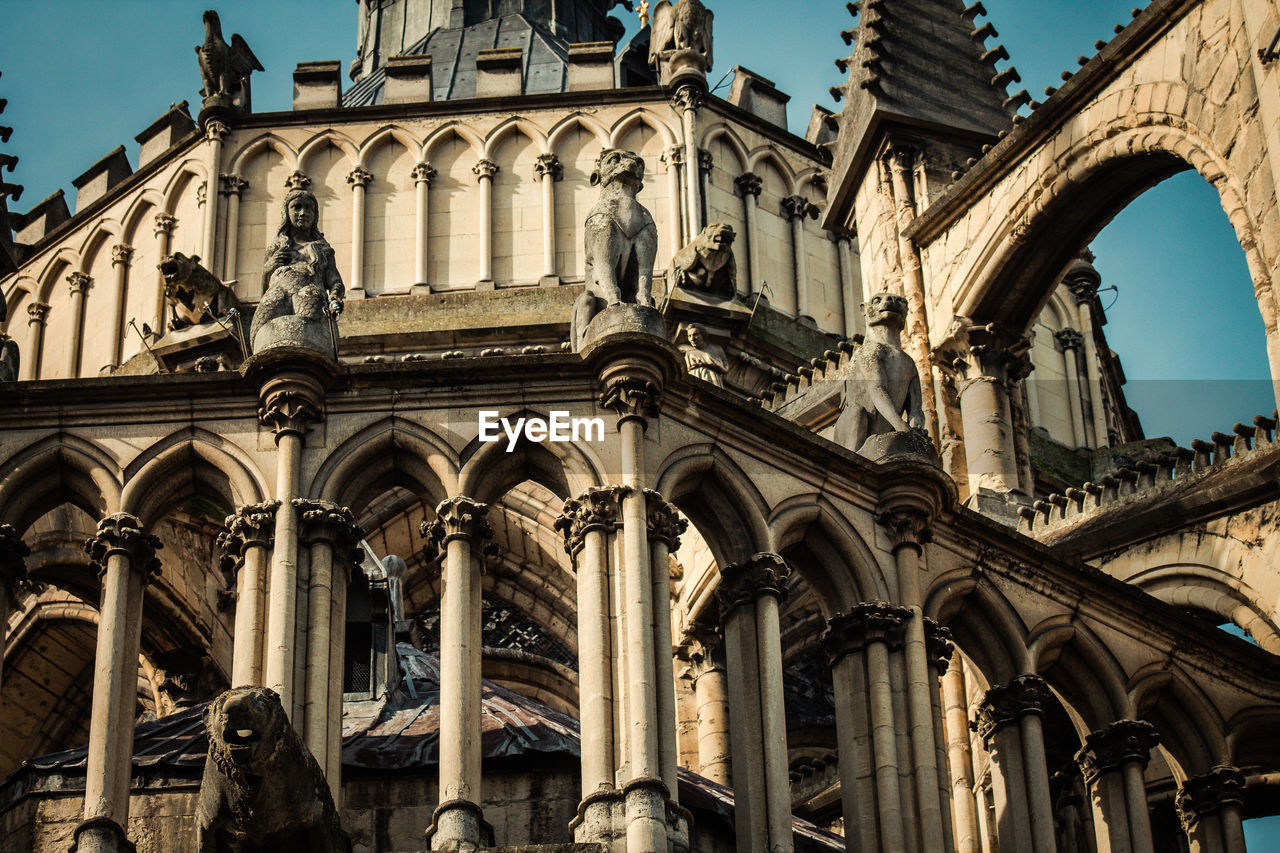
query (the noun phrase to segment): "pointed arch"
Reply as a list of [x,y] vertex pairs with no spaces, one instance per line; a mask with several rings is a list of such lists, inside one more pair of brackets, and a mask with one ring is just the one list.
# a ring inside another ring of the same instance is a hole
[[751,151],[746,160],[748,171],[755,172],[759,169],[761,163],[768,162],[776,169],[783,181],[786,192],[789,196],[797,191],[796,178],[795,172],[785,159],[781,157],[773,147],[766,145],[757,148]]
[[330,453],[309,485],[306,494],[356,508],[357,512],[380,494],[393,486],[401,486],[421,496],[433,506],[456,492],[460,457],[445,439],[422,425],[391,415],[365,427],[344,441]]
[[188,159],[179,164],[166,183],[162,192],[163,203],[161,208],[165,213],[174,214],[179,198],[190,180],[207,180],[208,172],[207,165],[200,160]]
[[5,302],[5,321],[0,326],[7,334],[15,316],[16,310],[25,298],[37,292],[40,283],[35,279],[26,275],[19,275],[9,281],[7,291],[3,295]]
[[451,121],[438,128],[430,134],[424,142],[422,148],[424,160],[429,160],[438,144],[452,135],[468,145],[477,158],[482,158],[484,149],[484,141],[473,129],[457,121]]
[[768,524],[769,506],[752,481],[724,450],[712,443],[692,444],[673,452],[659,465],[656,490],[676,505],[694,524],[707,543],[717,564],[723,566],[743,560],[755,553],[775,550],[771,531]]
[[362,168],[367,166],[370,155],[383,145],[394,141],[399,143],[412,157],[420,159],[423,152],[423,145],[402,127],[398,125],[388,125],[379,128],[369,135],[359,146],[355,165]]
[[353,167],[357,164],[358,153],[358,147],[347,135],[332,128],[327,128],[306,141],[299,149],[297,157],[297,168],[305,174],[309,158],[329,145],[333,146],[343,153],[347,160]]
[[539,128],[531,122],[519,116],[512,116],[495,127],[487,136],[482,147],[482,158],[492,158],[497,148],[508,135],[517,132],[523,133],[532,141],[539,151],[544,153],[550,151],[546,134]]
[[703,134],[700,148],[709,149],[711,144],[717,140],[721,140],[734,151],[744,169],[749,169],[748,165],[750,158],[747,148],[733,128],[722,122],[712,126]]
[[63,246],[56,251],[53,256],[49,258],[39,275],[38,301],[48,303],[53,289],[64,269],[80,269],[81,256],[74,250],[69,247]]
[[136,515],[147,527],[161,519],[179,500],[197,494],[217,494],[227,512],[234,512],[237,507],[260,502],[270,493],[263,475],[244,460],[246,454],[229,441],[206,430],[192,426],[176,431],[148,448],[125,467],[125,482],[120,499],[122,510]]
[[547,150],[553,153],[557,153],[566,135],[575,128],[580,128],[594,136],[603,149],[610,146],[610,135],[608,130],[603,124],[593,117],[580,112],[573,112],[556,123],[547,135]]
[[285,162],[294,169],[298,168],[299,158],[299,153],[281,138],[272,133],[265,133],[251,140],[241,147],[233,156],[229,158],[231,174],[242,175],[243,171],[250,160],[265,148],[269,148],[277,152]]
[[[495,442],[480,442],[478,438],[472,440],[462,452],[463,462],[459,476],[458,493],[484,503],[495,501],[520,482],[531,478],[562,498],[574,497],[591,487],[605,484],[603,464],[583,443],[529,442],[522,433],[510,453],[505,435]],[[503,416],[511,420],[522,417],[547,418],[545,413],[527,409]]]
[[664,148],[677,144],[676,134],[657,116],[649,110],[644,108],[638,108],[620,118],[611,129],[609,135],[609,147],[617,147],[622,139],[638,124],[645,124],[652,128],[662,140]]
[[856,528],[821,494],[794,495],[779,503],[767,519],[775,548],[781,553],[796,546],[806,545],[817,555],[819,565],[804,565],[803,561],[789,560],[805,577],[817,594],[817,599],[824,616],[828,618],[863,601],[891,599],[891,594],[885,570]]
[[991,685],[1004,684],[1019,675],[1031,671],[1026,640],[1027,632],[1022,619],[1002,593],[989,579],[972,569],[964,569],[946,574],[934,581],[925,596],[924,612],[951,630],[957,645]]
[[1160,660],[1137,671],[1129,682],[1129,702],[1137,717],[1148,720],[1161,732],[1160,749],[1171,759],[1170,763],[1179,779],[1206,773],[1215,765],[1227,763],[1230,753],[1226,736],[1226,722],[1205,694],[1179,666]]
[[139,227],[142,223],[146,213],[153,209],[162,209],[164,202],[164,197],[159,191],[152,188],[148,188],[137,195],[132,201],[122,218],[122,239],[127,243],[131,244],[136,241]]
[[118,474],[119,466],[110,453],[94,442],[71,433],[57,433],[35,441],[0,464],[0,471],[6,472],[0,480],[0,518],[23,532],[38,518],[57,506],[69,502],[83,510],[96,520],[119,510],[122,488]]
[[1082,737],[1117,720],[1132,718],[1135,712],[1127,694],[1124,668],[1107,647],[1086,624],[1073,614],[1053,616],[1041,622],[1029,633],[1029,648],[1033,648],[1037,657],[1030,662],[1028,671],[1041,675],[1056,691],[1082,730],[1077,733]]

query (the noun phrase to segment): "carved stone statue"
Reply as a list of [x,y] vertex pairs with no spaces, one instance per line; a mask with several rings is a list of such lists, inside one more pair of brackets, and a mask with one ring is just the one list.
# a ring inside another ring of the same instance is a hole
[[904,297],[888,293],[878,293],[862,306],[867,322],[866,341],[852,353],[845,381],[840,413],[835,425],[834,441],[851,450],[861,452],[869,437],[892,432],[905,432],[923,428],[924,422],[919,374],[912,358],[900,348],[900,334],[906,320],[907,304]]
[[6,334],[0,332],[0,382],[11,382],[19,380],[20,352],[17,342]]
[[678,252],[672,262],[669,279],[672,285],[690,291],[700,292],[722,299],[731,299],[736,295],[737,285],[736,264],[732,250],[735,233],[730,225],[723,223],[711,223],[705,227],[693,241]]
[[276,692],[262,686],[231,689],[213,700],[203,714],[209,746],[196,809],[197,850],[201,853],[351,853],[351,843],[341,829],[332,796],[320,766],[291,727]]
[[333,250],[318,228],[318,205],[314,195],[306,189],[295,189],[286,194],[277,235],[267,248],[263,275],[264,293],[253,318],[250,336],[252,353],[276,346],[309,347],[336,356],[337,320],[343,308],[344,287],[335,263]]
[[691,324],[686,329],[687,344],[680,347],[684,357],[686,367],[690,375],[719,387],[724,387],[723,376],[728,367],[728,360],[722,347],[709,341],[705,330],[701,325]]
[[206,104],[213,99],[223,99],[224,106],[236,106],[242,111],[248,111],[248,79],[253,70],[264,71],[263,67],[240,34],[233,34],[230,46],[223,38],[219,16],[214,10],[204,11],[205,39],[202,44],[195,46],[201,74],[203,87],[201,94]]
[[617,149],[607,149],[602,152],[590,177],[591,184],[601,186],[600,197],[589,213],[585,225],[585,289],[575,303],[571,325],[571,340],[575,351],[580,351],[587,323],[603,308],[627,302],[647,307],[653,307],[652,276],[657,247],[657,231],[651,214],[636,198],[643,186],[644,162],[638,154]]
[[698,0],[682,0],[674,5],[667,0],[661,0],[653,8],[651,14],[650,65],[657,65],[676,52],[690,50],[701,56],[704,74],[712,69],[712,35],[713,13]]
[[201,265],[199,256],[186,256],[180,252],[165,257],[157,266],[165,282],[164,297],[173,314],[169,324],[170,328],[176,330],[203,323],[223,316],[238,303],[232,290]]

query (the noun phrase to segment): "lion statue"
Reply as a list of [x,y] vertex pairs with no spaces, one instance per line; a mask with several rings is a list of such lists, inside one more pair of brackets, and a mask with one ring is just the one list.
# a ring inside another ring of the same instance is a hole
[[732,227],[725,223],[712,223],[705,227],[693,241],[678,252],[673,259],[669,275],[670,285],[690,291],[700,292],[722,299],[732,299],[737,293],[736,262],[731,248],[736,236]]
[[208,319],[224,316],[237,302],[231,289],[201,265],[199,256],[194,255],[189,257],[181,253],[175,253],[165,257],[157,267],[165,280],[164,296],[174,312],[169,324],[171,329],[178,330],[202,323]]
[[210,745],[196,809],[198,853],[351,853],[351,842],[341,829],[330,790],[319,765],[289,723],[277,693],[264,687],[244,687],[226,691],[210,703],[203,714]]
[[605,307],[627,302],[649,307],[653,307],[652,278],[657,249],[657,230],[650,212],[635,197],[643,187],[644,162],[638,154],[617,149],[605,149],[600,155],[590,178],[591,184],[601,186],[600,197],[589,213],[585,225],[585,289],[575,302],[571,324],[571,339],[575,352],[581,349],[584,332],[591,319]]

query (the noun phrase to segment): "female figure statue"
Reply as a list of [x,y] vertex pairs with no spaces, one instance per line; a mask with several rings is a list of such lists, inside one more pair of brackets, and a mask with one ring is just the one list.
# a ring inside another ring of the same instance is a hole
[[336,321],[342,310],[345,289],[335,263],[333,250],[318,228],[318,205],[314,195],[306,189],[293,189],[285,196],[278,234],[267,247],[263,277],[265,291],[254,315],[250,336],[253,353],[275,346],[301,346],[315,348],[336,356]]

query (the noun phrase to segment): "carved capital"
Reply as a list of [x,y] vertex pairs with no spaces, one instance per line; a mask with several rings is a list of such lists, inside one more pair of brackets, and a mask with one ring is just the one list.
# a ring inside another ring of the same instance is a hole
[[429,185],[438,175],[437,171],[432,166],[429,161],[422,161],[414,166],[409,175],[415,183],[425,183]]
[[722,611],[727,612],[738,606],[751,603],[763,595],[771,595],[780,600],[786,599],[787,584],[791,571],[789,566],[783,558],[776,554],[766,552],[753,555],[743,562],[729,565],[720,569],[720,583],[716,592]]
[[249,186],[249,182],[237,175],[231,174],[222,174],[219,180],[219,190],[221,194],[229,196],[233,195],[238,196]]
[[535,175],[540,178],[550,175],[553,181],[560,181],[563,177],[563,166],[558,157],[554,154],[540,154],[535,161],[534,169]]
[[684,161],[684,146],[674,145],[665,150],[661,156],[660,159],[670,167],[683,165]]
[[670,552],[679,549],[680,537],[688,528],[688,521],[681,516],[676,506],[663,498],[661,494],[653,490],[645,489],[646,505],[646,525],[650,541],[657,539],[666,543]]
[[697,110],[702,106],[706,95],[702,88],[694,85],[682,85],[669,98],[670,105],[678,111]]
[[735,187],[738,193],[745,197],[749,195],[758,199],[762,191],[762,178],[755,173],[747,172],[737,177],[734,181]]
[[476,163],[472,170],[479,180],[490,179],[500,170],[498,164],[489,159],[485,158]]
[[714,165],[713,155],[709,150],[699,148],[697,154],[700,173],[705,176],[710,173]]
[[930,541],[932,517],[922,507],[912,506],[905,506],[882,510],[875,515],[876,521],[888,532],[895,550],[902,545],[913,545],[918,547]]
[[203,207],[207,201],[208,185],[208,181],[203,181],[196,187],[196,198],[198,206]]
[[129,266],[135,250],[132,246],[125,244],[116,244],[111,247],[112,259],[112,264]]
[[69,274],[66,279],[72,294],[83,294],[93,287],[93,281],[92,277],[82,272],[77,271]]
[[347,183],[353,187],[358,187],[365,188],[372,182],[374,177],[372,173],[361,167],[355,167],[346,177]]
[[178,221],[176,217],[165,213],[158,213],[154,218],[154,232],[157,237],[172,235],[174,229]]
[[1179,789],[1176,800],[1176,807],[1185,830],[1189,832],[1202,818],[1217,814],[1224,806],[1231,805],[1242,807],[1245,802],[1245,776],[1236,767],[1220,765],[1214,767],[1204,775],[1188,778]]
[[686,665],[681,675],[695,682],[704,675],[717,672],[723,673],[726,667],[723,646],[723,635],[718,629],[706,627],[696,627],[677,651],[677,655]]
[[1075,757],[1086,782],[1091,785],[1104,773],[1121,768],[1126,762],[1138,762],[1144,769],[1149,760],[1150,750],[1159,744],[1159,736],[1155,728],[1146,722],[1130,720],[1121,720],[1107,726],[1103,729],[1086,736],[1084,745]]
[[290,190],[299,189],[305,189],[309,188],[312,182],[310,178],[302,172],[296,170],[285,179],[285,187]]
[[967,345],[967,351],[952,358],[952,367],[964,374],[967,379],[978,378],[970,373],[971,367],[976,367],[982,376],[1002,381],[1020,373],[1025,376],[1032,341],[1029,336],[1010,327],[995,323],[982,325],[968,325],[962,328],[962,335]]
[[144,584],[159,575],[160,562],[155,555],[163,546],[158,538],[144,531],[138,518],[128,513],[115,513],[99,521],[96,535],[85,541],[84,549],[90,558],[90,565],[98,571],[100,579],[105,572],[110,557],[120,553],[130,560],[130,569],[141,574]]
[[282,388],[267,393],[259,407],[258,414],[259,421],[273,430],[278,441],[281,436],[287,433],[305,434],[310,424],[322,420],[323,416],[315,401],[311,396],[293,388]]
[[1065,328],[1054,332],[1054,336],[1057,347],[1060,351],[1076,351],[1083,345],[1083,335],[1078,331],[1072,328]]
[[46,322],[51,306],[47,303],[39,302],[35,302],[27,305],[27,310],[29,317],[29,324],[37,324],[42,325]]
[[903,643],[906,626],[912,614],[909,608],[896,606],[884,601],[873,601],[859,604],[844,613],[838,614],[830,619],[822,638],[823,645],[833,665],[849,654],[863,652],[870,643],[884,643],[890,648],[900,648]]
[[301,499],[293,499],[292,504],[298,512],[301,523],[299,540],[306,544],[321,542],[329,544],[336,554],[349,559],[353,566],[363,563],[364,555],[359,543],[364,537],[364,530],[356,523],[354,515],[349,508],[340,506],[330,501]]
[[0,524],[0,593],[6,593],[11,601],[15,599],[19,588],[27,579],[25,560],[30,554],[30,549],[20,537],[14,527],[8,524]]
[[217,536],[216,545],[223,553],[220,563],[221,570],[230,579],[243,560],[246,548],[255,546],[265,548],[273,544],[275,517],[280,501],[272,499],[263,502],[239,507],[234,514],[225,517],[223,531]]
[[492,537],[493,532],[487,520],[487,505],[473,501],[465,497],[454,497],[441,502],[436,509],[437,518],[433,521],[423,523],[420,527],[420,533],[434,543],[443,551],[449,542],[455,539],[465,539],[475,544]]
[[1007,684],[995,686],[988,690],[977,710],[977,732],[988,743],[995,734],[1008,726],[1018,724],[1022,717],[1031,714],[1042,716],[1053,697],[1045,680],[1035,674],[1027,674],[1018,677]]
[[627,490],[623,486],[590,487],[576,498],[566,499],[562,514],[555,520],[554,527],[564,535],[566,553],[575,554],[582,546],[585,534],[592,530],[613,531],[621,517],[620,498]]
[[802,220],[806,216],[812,219],[816,219],[819,212],[818,208],[803,197],[798,195],[782,198],[780,205],[781,214],[787,221],[795,221]]
[[601,395],[600,402],[601,407],[615,412],[620,418],[633,417],[645,418],[657,416],[659,411],[660,389],[656,384],[648,380],[632,377],[619,377],[608,383]]
[[223,121],[216,119],[211,119],[205,122],[204,129],[206,140],[211,142],[216,141],[220,142],[230,135],[230,128]]
[[934,667],[937,676],[942,676],[947,670],[955,648],[951,631],[934,620],[923,616],[926,650],[929,663]]

